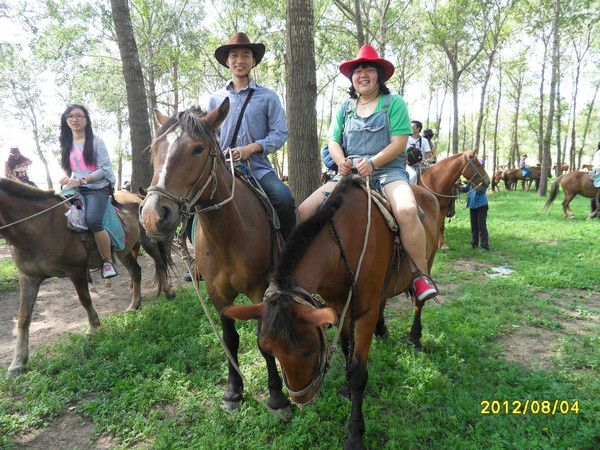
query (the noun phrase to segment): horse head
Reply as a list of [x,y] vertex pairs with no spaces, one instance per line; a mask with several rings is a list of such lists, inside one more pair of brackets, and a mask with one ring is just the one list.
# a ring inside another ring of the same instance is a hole
[[467,151],[462,154],[467,159],[461,175],[466,178],[468,183],[474,185],[480,185],[486,188],[490,185],[490,179],[485,169],[478,158],[476,151]]
[[140,219],[149,236],[155,239],[163,240],[174,233],[183,216],[188,216],[194,205],[211,200],[215,192],[217,183],[216,175],[217,161],[223,158],[217,138],[217,130],[229,112],[229,100],[225,99],[221,105],[209,114],[201,115],[199,108],[191,108],[169,118],[155,110],[155,120],[161,125],[151,146],[151,151],[154,174],[146,197],[140,206]]
[[320,389],[323,379],[328,367],[329,353],[324,327],[336,322],[336,314],[332,308],[317,308],[313,305],[309,294],[300,290],[281,289],[271,284],[265,295],[262,303],[253,305],[237,305],[225,308],[222,312],[222,316],[239,320],[256,319],[262,321],[259,333],[259,344],[262,349],[275,357],[282,367],[283,377],[292,401],[300,405],[306,404],[314,400]]

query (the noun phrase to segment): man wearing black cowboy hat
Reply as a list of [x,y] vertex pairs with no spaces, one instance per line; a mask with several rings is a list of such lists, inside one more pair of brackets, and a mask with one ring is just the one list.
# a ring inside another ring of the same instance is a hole
[[[281,232],[285,239],[296,224],[295,202],[288,187],[277,177],[266,155],[276,151],[282,147],[288,136],[285,114],[277,94],[272,90],[258,84],[250,75],[251,70],[262,60],[266,47],[261,43],[252,43],[246,34],[239,32],[230,37],[228,43],[217,48],[214,54],[219,63],[230,70],[232,77],[223,88],[212,95],[209,102],[209,111],[216,109],[227,96],[230,101],[230,112],[221,127],[220,142],[222,150],[230,148],[234,160],[245,160],[266,193],[278,214],[281,224]],[[240,116],[239,131],[235,133]]]

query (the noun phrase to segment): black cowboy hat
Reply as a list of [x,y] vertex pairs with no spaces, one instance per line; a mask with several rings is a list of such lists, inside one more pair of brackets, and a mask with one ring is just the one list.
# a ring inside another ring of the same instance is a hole
[[220,46],[215,50],[214,55],[217,60],[222,66],[227,67],[227,60],[229,53],[229,51],[235,48],[245,48],[250,49],[253,53],[256,65],[262,60],[265,52],[265,45],[261,43],[251,43],[250,40],[246,34],[242,32],[237,32],[229,38],[228,44]]

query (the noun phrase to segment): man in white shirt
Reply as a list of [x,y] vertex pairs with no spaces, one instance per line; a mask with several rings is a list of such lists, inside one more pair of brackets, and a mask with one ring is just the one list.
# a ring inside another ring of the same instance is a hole
[[429,143],[429,141],[420,134],[423,127],[422,122],[414,120],[416,121],[412,121],[412,135],[409,136],[407,143],[407,149],[414,146],[420,150],[424,161],[428,160],[431,155],[431,149]]

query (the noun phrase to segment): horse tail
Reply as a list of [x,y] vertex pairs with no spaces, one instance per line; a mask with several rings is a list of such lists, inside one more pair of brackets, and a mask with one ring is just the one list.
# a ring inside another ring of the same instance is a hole
[[145,250],[153,259],[155,267],[155,275],[153,281],[153,285],[157,286],[157,296],[168,287],[169,273],[174,268],[174,263],[171,254],[171,250],[173,246],[172,239],[165,241],[151,241],[143,232],[142,241],[142,245]]
[[551,187],[550,195],[544,207],[544,211],[547,211],[550,206],[556,198],[558,193],[560,181],[561,181],[562,175],[561,175],[554,181]]

